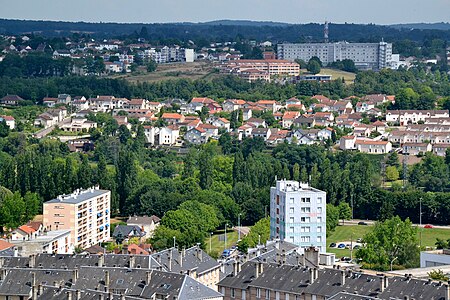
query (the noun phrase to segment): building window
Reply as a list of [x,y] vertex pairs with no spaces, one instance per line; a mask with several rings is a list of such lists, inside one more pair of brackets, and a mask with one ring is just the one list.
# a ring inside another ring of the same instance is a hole
[[261,290],[262,289],[258,288],[256,290],[256,298],[261,298]]
[[290,217],[290,223],[295,223],[295,221],[294,217]]
[[317,217],[317,221],[318,223],[322,223],[322,217]]
[[270,290],[266,290],[265,294],[265,298],[268,299],[270,299]]
[[292,206],[289,210],[290,215],[291,214],[294,214],[294,209]]
[[233,288],[231,288],[231,297],[234,298],[235,298],[235,289]]
[[322,203],[322,198],[320,197],[317,198],[317,203],[320,204]]
[[322,226],[318,226],[317,228],[317,232],[322,232]]
[[322,213],[322,207],[318,207],[318,213]]
[[301,210],[302,213],[310,213],[311,212],[311,208],[309,207],[302,207]]
[[279,205],[279,195],[277,195],[276,198],[276,204]]
[[322,242],[322,237],[320,236],[317,237],[317,242]]
[[301,217],[301,222],[304,223],[310,223],[310,217]]
[[310,237],[308,236],[302,236],[301,238],[301,242],[306,243],[310,242]]
[[304,203],[310,203],[310,201],[311,203],[310,198],[301,198],[301,202]]
[[294,198],[290,198],[289,202],[290,204],[294,204]]
[[290,231],[288,232],[293,233],[294,233],[294,227],[290,227]]
[[310,227],[308,226],[302,226],[301,228],[301,232],[310,232]]
[[294,237],[292,235],[290,238],[290,242],[293,243],[294,243]]

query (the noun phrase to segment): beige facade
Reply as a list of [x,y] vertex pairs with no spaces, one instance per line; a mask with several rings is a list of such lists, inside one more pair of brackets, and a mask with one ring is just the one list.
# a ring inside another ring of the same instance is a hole
[[69,195],[64,195],[44,203],[43,208],[44,213],[43,218],[43,226],[48,230],[56,230],[67,229],[71,231],[71,239],[75,247],[87,248],[98,243],[110,240],[110,233],[109,229],[110,223],[110,209],[111,195],[110,191],[105,190],[101,190],[96,187],[85,190],[78,190]]

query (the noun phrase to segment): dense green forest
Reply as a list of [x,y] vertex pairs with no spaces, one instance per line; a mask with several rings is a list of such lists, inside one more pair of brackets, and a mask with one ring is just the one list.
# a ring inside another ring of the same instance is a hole
[[[16,226],[39,211],[41,202],[72,191],[77,188],[86,188],[95,184],[112,191],[112,210],[115,215],[152,214],[164,217],[162,230],[171,234],[175,232],[181,245],[190,245],[195,242],[202,242],[210,230],[227,223],[236,225],[239,212],[243,225],[252,225],[265,216],[269,209],[269,188],[275,184],[275,178],[281,178],[308,181],[314,186],[327,192],[327,202],[334,206],[344,202],[352,206],[355,218],[385,219],[397,214],[403,218],[409,217],[414,222],[418,221],[419,201],[422,197],[423,223],[449,224],[450,203],[449,182],[450,159],[427,155],[422,162],[409,170],[410,182],[405,188],[395,184],[390,190],[383,188],[384,175],[381,167],[383,162],[402,171],[396,155],[386,160],[382,157],[351,152],[331,152],[320,146],[301,146],[282,144],[271,150],[266,149],[263,139],[245,139],[242,143],[226,137],[199,147],[192,147],[186,156],[180,157],[169,151],[147,149],[144,145],[145,138],[141,124],[133,128],[135,139],[125,126],[120,126],[105,117],[102,133],[96,135],[96,149],[88,154],[70,153],[66,144],[50,139],[37,140],[15,131],[0,139],[0,181],[2,186],[9,190],[2,194],[0,213],[11,217],[1,219],[2,225],[8,228]],[[198,210],[208,211],[208,218],[197,219],[188,217]],[[11,201],[13,195],[24,201]]]

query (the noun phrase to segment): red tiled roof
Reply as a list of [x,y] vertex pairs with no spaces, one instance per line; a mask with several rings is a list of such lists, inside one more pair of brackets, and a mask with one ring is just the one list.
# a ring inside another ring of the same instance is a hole
[[0,251],[8,249],[14,246],[14,245],[6,241],[2,240],[0,240]]
[[164,113],[161,118],[166,119],[181,119],[182,117],[182,115],[177,113]]

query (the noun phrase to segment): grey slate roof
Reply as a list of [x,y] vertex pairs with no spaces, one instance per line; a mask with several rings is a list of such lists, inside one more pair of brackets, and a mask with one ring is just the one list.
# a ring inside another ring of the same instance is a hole
[[193,270],[196,270],[197,274],[201,274],[212,269],[219,267],[219,263],[200,248],[196,246],[180,251],[178,249],[174,248],[167,249],[154,254],[152,256],[155,260],[161,264],[164,270],[174,272],[185,272]]
[[116,226],[112,235],[114,237],[118,237],[120,233],[123,238],[130,237],[141,237],[145,235],[145,234],[139,226],[135,225],[120,225]]
[[160,218],[154,215],[153,215],[149,217],[147,216],[133,216],[129,217],[126,223],[129,225],[151,225],[152,223],[152,222],[156,224],[160,222]]
[[341,292],[329,298],[329,300],[374,300],[379,298],[377,298],[360,295],[353,294],[345,292]]
[[32,285],[32,274],[35,273],[35,280],[36,284],[49,284],[53,285],[54,282],[61,286],[71,287],[73,280],[73,271],[69,270],[49,270],[31,269],[27,268],[25,269],[12,269],[8,270],[7,274],[3,281],[1,281],[0,288],[0,295],[31,295]]
[[386,289],[381,293],[380,292],[379,298],[384,299],[404,299],[404,296],[409,296],[410,299],[416,299],[439,300],[444,300],[443,296],[445,292],[446,287],[438,282],[427,281],[414,279],[409,279],[405,277],[394,277],[389,279],[389,283]]

